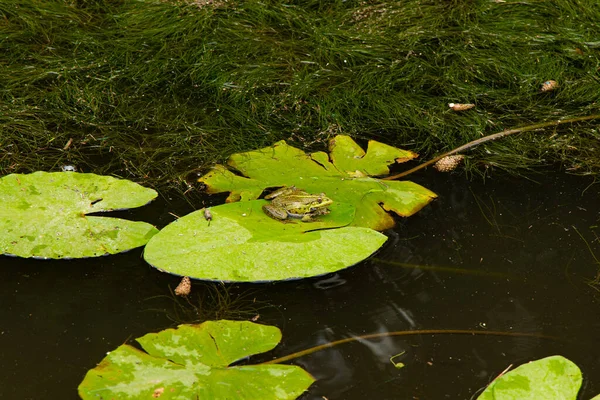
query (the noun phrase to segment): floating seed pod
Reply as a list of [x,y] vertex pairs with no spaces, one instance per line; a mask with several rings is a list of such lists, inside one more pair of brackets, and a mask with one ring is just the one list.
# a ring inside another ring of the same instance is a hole
[[555,90],[558,86],[558,83],[554,80],[549,80],[545,82],[544,82],[541,87],[540,92],[546,92]]
[[468,104],[452,103],[448,103],[448,105],[452,110],[457,111],[462,111],[470,109],[476,106],[474,105],[476,104]]
[[437,170],[441,172],[449,172],[455,169],[461,162],[465,157],[462,155],[451,155],[453,156],[448,156],[441,159],[435,163],[433,167]]
[[64,165],[60,167],[63,172],[77,172],[77,167],[72,165]]
[[191,281],[189,277],[185,276],[184,276],[179,284],[174,291],[177,296],[186,296],[190,294],[191,290]]

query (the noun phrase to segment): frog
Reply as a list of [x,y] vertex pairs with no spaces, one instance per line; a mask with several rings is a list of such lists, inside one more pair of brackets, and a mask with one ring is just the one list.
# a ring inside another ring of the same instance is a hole
[[269,204],[263,205],[262,210],[271,218],[282,221],[290,219],[299,219],[304,222],[309,222],[314,221],[314,217],[330,213],[327,207],[334,202],[323,193],[317,194],[311,194],[294,186],[279,188],[265,197],[265,199],[272,200]]

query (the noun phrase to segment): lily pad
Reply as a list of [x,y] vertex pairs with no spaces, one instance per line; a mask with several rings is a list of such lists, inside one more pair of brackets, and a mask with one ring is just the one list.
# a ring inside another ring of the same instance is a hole
[[156,398],[163,399],[246,399],[277,400],[294,399],[301,395],[314,381],[313,377],[301,368],[293,365],[253,365],[229,366],[236,360],[273,349],[281,341],[281,332],[277,327],[262,325],[250,322],[222,321],[207,321],[199,325],[181,325],[177,328],[149,334],[137,339],[145,352],[128,345],[122,345],[108,354],[98,366],[88,372],[78,389],[82,400],[97,399],[108,399],[131,400]]
[[74,258],[91,257],[117,253],[144,245],[158,230],[150,224],[114,218],[90,216],[86,214],[143,206],[158,196],[155,191],[126,180],[86,173],[64,172],[36,172],[31,174],[12,174],[0,178],[0,253],[25,257],[50,258]]
[[571,361],[561,356],[551,356],[522,365],[494,380],[477,399],[480,400],[537,400],[541,399],[548,400],[575,400],[582,383],[582,377],[580,369]]
[[434,193],[419,185],[409,181],[380,180],[372,177],[389,174],[388,165],[397,162],[404,162],[417,156],[413,153],[370,140],[366,154],[349,136],[340,135],[330,141],[330,154],[319,152],[308,154],[281,141],[263,149],[231,155],[227,163],[230,168],[244,175],[240,176],[224,166],[218,165],[198,180],[206,185],[209,193],[231,192],[226,202],[244,201],[257,199],[266,188],[294,185],[311,193],[324,193],[336,202],[350,203],[356,207],[356,214],[352,226],[366,227],[382,231],[394,226],[394,219],[385,211],[391,211],[401,216],[410,216],[418,211],[436,197]]
[[212,220],[206,221],[203,210],[191,213],[168,225],[149,241],[144,251],[144,258],[151,265],[166,272],[198,279],[224,281],[267,281],[311,277],[336,271],[357,263],[371,255],[387,240],[386,236],[369,228],[355,227],[344,227],[354,220],[354,206],[336,202],[330,206],[331,213],[320,217],[314,222],[303,222],[295,220],[282,222],[267,217],[262,210],[265,200],[250,201],[225,204],[211,208]]

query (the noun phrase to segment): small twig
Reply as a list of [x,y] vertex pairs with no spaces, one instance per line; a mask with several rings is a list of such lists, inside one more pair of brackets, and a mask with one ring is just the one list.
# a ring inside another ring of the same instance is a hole
[[563,124],[596,119],[600,118],[600,114],[595,114],[593,115],[587,116],[536,124],[514,129],[507,130],[480,138],[436,157],[414,168],[395,175],[382,178],[384,180],[394,180],[406,176],[435,163],[441,159],[448,156],[453,155],[472,148],[486,142],[495,140],[514,134],[552,126],[557,126]]
[[73,142],[73,138],[70,138],[66,144],[63,148],[64,152],[65,151],[71,146]]
[[506,368],[497,376],[492,380],[492,383],[496,380],[503,376],[504,375],[512,368],[513,364],[511,364]]

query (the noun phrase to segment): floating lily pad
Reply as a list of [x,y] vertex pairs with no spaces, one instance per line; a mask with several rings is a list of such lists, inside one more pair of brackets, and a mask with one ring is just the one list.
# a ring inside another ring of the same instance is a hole
[[187,215],[168,225],[149,241],[144,251],[144,257],[147,262],[162,271],[198,279],[225,281],[267,281],[309,277],[333,272],[358,263],[372,254],[387,240],[386,236],[369,228],[355,227],[344,227],[354,220],[354,206],[343,203],[335,203],[330,206],[331,213],[317,218],[316,222],[303,222],[296,220],[281,222],[268,217],[262,210],[265,200],[256,200],[222,205],[211,208],[212,220],[206,221],[203,209]]
[[581,371],[573,362],[561,356],[551,356],[522,365],[494,380],[477,399],[480,400],[575,400],[582,383]]
[[158,230],[148,223],[113,218],[90,216],[86,214],[143,206],[158,196],[155,191],[141,186],[133,182],[107,176],[70,172],[36,172],[31,174],[13,174],[0,178],[0,253],[25,257],[50,258],[72,258],[91,257],[122,252],[145,244]]
[[356,207],[356,216],[351,226],[367,227],[381,231],[394,226],[394,219],[385,211],[392,211],[401,216],[410,216],[418,211],[436,197],[434,193],[419,185],[409,181],[398,181],[382,180],[370,177],[389,174],[388,165],[393,163],[406,161],[416,157],[414,153],[396,148],[371,140],[366,153],[348,136],[339,135],[330,141],[330,154],[319,152],[308,154],[281,141],[263,149],[231,155],[227,163],[230,168],[244,175],[237,175],[226,167],[221,165],[215,166],[212,171],[198,180],[206,185],[209,193],[231,192],[227,200],[229,202],[257,199],[266,188],[294,185],[311,193],[324,193],[334,201],[352,204]]
[[273,349],[282,340],[279,328],[254,323],[221,320],[205,322],[199,325],[181,325],[176,329],[167,329],[158,333],[151,333],[137,339],[145,352],[128,345],[122,345],[112,352],[95,368],[88,372],[79,387],[79,394],[83,400],[102,399],[136,400],[141,399],[240,399],[281,400],[297,398],[314,382],[314,378],[300,367],[289,365],[252,365],[230,366],[234,361]]

